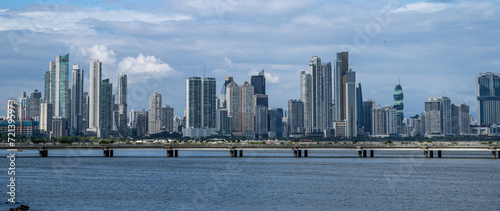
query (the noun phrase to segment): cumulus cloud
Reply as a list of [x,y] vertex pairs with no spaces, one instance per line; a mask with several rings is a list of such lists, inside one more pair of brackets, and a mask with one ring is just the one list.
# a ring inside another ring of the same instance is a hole
[[154,56],[147,55],[147,57],[141,53],[136,58],[132,57],[127,57],[122,60],[118,65],[118,69],[119,71],[132,76],[133,77],[128,77],[132,79],[131,82],[137,81],[136,79],[143,79],[159,77],[164,77],[175,76],[179,74],[178,72],[167,63],[164,63],[161,59]]
[[[280,77],[278,75],[271,73],[268,71],[264,70],[264,75],[266,79],[266,83],[273,84],[278,84],[280,81]],[[260,72],[257,70],[251,70],[248,75],[253,76],[251,75],[256,75]]]
[[394,12],[399,13],[409,12],[426,13],[432,13],[440,11],[447,9],[449,5],[444,3],[440,3],[422,2],[414,2],[416,3],[411,3],[404,6],[395,10],[394,11]]
[[98,60],[104,64],[102,65],[106,65],[110,66],[116,64],[117,61],[115,52],[107,47],[108,46],[104,45],[99,44],[99,45],[88,46],[84,46],[78,47],[78,51],[79,55],[88,59],[100,59]]

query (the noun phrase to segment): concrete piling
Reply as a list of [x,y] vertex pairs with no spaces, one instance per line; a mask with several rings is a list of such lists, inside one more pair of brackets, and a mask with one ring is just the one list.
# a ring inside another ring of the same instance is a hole
[[430,158],[433,158],[434,156],[433,151],[430,151]]
[[109,157],[110,153],[109,155],[109,150],[105,149],[107,150],[103,150],[103,157]]
[[358,157],[361,158],[362,156],[362,151],[358,151]]
[[173,150],[167,150],[167,157],[173,157]]
[[442,154],[441,150],[438,150],[438,158],[441,158],[442,156]]
[[175,157],[178,157],[178,150],[175,150],[174,153],[175,153]]
[[372,157],[373,159],[374,155],[374,150],[370,150],[370,157]]
[[308,150],[304,150],[304,157],[308,157]]
[[240,152],[239,153],[239,157],[243,157],[243,150],[239,150]]
[[428,158],[428,151],[424,151],[424,157],[427,158]]
[[496,157],[496,152],[494,151],[492,151],[492,158],[495,159]]
[[363,150],[363,157],[365,157],[366,159],[367,155],[367,151],[365,150]]
[[294,150],[294,157],[298,157],[298,153],[297,150]]
[[302,155],[302,151],[300,150],[298,150],[298,157],[301,157]]

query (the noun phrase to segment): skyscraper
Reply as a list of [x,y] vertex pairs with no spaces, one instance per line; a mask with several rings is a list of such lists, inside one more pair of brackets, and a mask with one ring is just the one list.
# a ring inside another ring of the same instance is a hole
[[49,70],[50,71],[46,71],[45,75],[44,90],[44,100],[49,103],[50,103],[51,97],[51,71]]
[[237,135],[241,135],[242,129],[242,104],[241,91],[241,87],[237,85],[234,81],[231,81],[226,87],[227,91],[226,92],[226,100],[228,112],[228,116],[231,116],[231,127],[233,134]]
[[204,78],[203,81],[203,114],[202,119],[203,117],[203,123],[202,127],[205,128],[216,128],[216,79],[214,78]]
[[137,130],[136,128],[137,133],[136,136],[141,137],[145,136],[146,135],[148,131],[149,115],[148,111],[145,111],[145,109],[141,109],[143,110],[137,112],[136,114],[137,118]]
[[282,138],[283,136],[283,109],[281,108],[269,108],[268,111],[268,123],[269,127],[268,132],[270,138]]
[[425,135],[429,136],[438,135],[442,135],[442,123],[441,119],[442,115],[442,109],[443,107],[441,98],[429,98],[425,104]]
[[257,138],[261,138],[269,136],[267,134],[268,125],[267,122],[267,107],[266,107],[262,105],[259,105],[255,107],[255,134]]
[[254,94],[259,94],[266,95],[266,85],[265,81],[264,70],[263,70],[258,73],[258,75],[251,76],[251,84],[254,88]]
[[442,105],[441,112],[441,117],[442,125],[441,123],[442,128],[442,130],[441,128],[443,134],[446,135],[452,134],[452,127],[451,108],[451,100],[447,97],[441,97],[441,107]]
[[54,105],[55,107],[56,89],[56,65],[54,61],[52,61],[49,63],[50,77],[50,95],[49,93],[50,99],[48,99],[48,102],[53,105],[52,108],[54,111],[52,112],[56,112],[55,111]]
[[226,79],[223,85],[222,84],[222,88],[220,96],[220,100],[219,107],[222,108],[227,108],[226,98],[226,94],[227,90],[226,91],[226,86],[233,81],[233,77],[226,77]]
[[83,97],[84,81],[84,70],[80,69],[79,65],[73,65],[72,72],[72,84],[71,103],[70,134],[74,136],[75,135],[80,135],[83,131],[83,105],[84,101]]
[[290,135],[294,135],[299,136],[304,134],[304,104],[302,101],[298,100],[289,100],[288,103],[288,125],[289,129],[288,131]]
[[357,110],[358,112],[357,106],[356,99],[357,101],[356,93],[357,95],[355,72],[351,70],[350,70],[345,74],[345,78],[346,84],[345,89],[344,89],[346,93],[345,96],[346,98],[344,102],[345,102],[346,113],[345,117],[346,123],[345,129],[346,127],[346,137],[356,137],[357,135],[357,115],[358,117]]
[[500,73],[486,72],[488,73],[480,73],[476,80],[477,107],[477,120],[479,125],[485,125],[500,124]]
[[347,108],[345,108],[346,92],[345,90],[347,81],[346,80],[346,75],[349,69],[348,60],[349,56],[348,52],[339,52],[335,61],[334,70],[334,81],[335,87],[334,100],[335,107],[333,116],[335,117],[334,121],[341,121],[346,119]]
[[470,117],[470,109],[468,105],[462,102],[458,105],[459,123],[459,135],[469,135],[470,133],[471,118]]
[[268,95],[258,94],[253,95],[255,96],[255,106],[257,106],[261,105],[267,108],[268,106]]
[[166,105],[166,106],[162,108],[162,131],[163,129],[166,131],[170,133],[172,133],[174,128],[174,124],[173,126],[174,120],[174,108],[169,106],[170,105]]
[[312,131],[315,132],[323,133],[324,130],[332,128],[332,116],[331,112],[332,102],[332,84],[331,63],[321,63],[321,59],[314,55],[309,65],[309,72],[311,76],[311,117]]
[[108,137],[112,129],[113,123],[113,99],[112,84],[109,79],[103,79],[100,85],[100,95],[99,93],[100,98],[99,103],[99,129],[97,132],[97,137],[104,138]]
[[101,69],[102,63],[97,59],[90,59],[90,72],[89,95],[89,131],[96,133],[98,132],[100,125],[100,113],[99,108],[100,110],[100,106],[101,74]]
[[[404,119],[404,112],[403,114],[404,105],[403,101],[404,97],[402,88],[400,84],[400,82],[398,79],[398,83],[395,88],[394,93],[394,108],[396,109],[398,120],[399,124]],[[399,126],[401,124],[397,125]]]
[[30,111],[28,112],[33,120],[38,121],[40,120],[40,110],[41,96],[42,98],[41,92],[37,91],[39,90],[34,90],[32,93],[31,91],[29,103],[30,105],[29,107]]
[[149,116],[148,133],[151,134],[155,134],[160,132],[161,130],[161,113],[162,107],[161,109],[162,101],[162,96],[155,91],[149,98]]
[[242,115],[242,129],[243,135],[248,136],[253,136],[253,135],[255,131],[255,122],[254,118],[255,112],[254,91],[254,87],[247,82],[245,82],[241,87],[241,101],[242,109],[241,107]]
[[52,129],[53,111],[52,104],[51,104],[46,101],[45,101],[41,103],[40,108],[41,112],[40,117],[40,130],[44,132],[46,134],[51,134],[49,133],[53,130]]
[[375,108],[375,102],[370,100],[368,100],[363,102],[363,113],[362,113],[364,117],[364,130],[368,135],[372,134],[372,108]]
[[311,119],[312,121],[311,112],[311,94],[312,96],[311,89],[311,75],[307,73],[305,72],[307,71],[301,71],[300,74],[301,99],[304,105],[304,128],[306,133],[311,133],[312,131],[312,126]]
[[69,91],[69,86],[68,82],[69,78],[69,54],[64,54],[66,55],[56,57],[55,68],[55,97],[54,110],[55,108],[54,116],[56,116],[68,118],[69,111],[68,104],[70,96]]
[[127,81],[127,75],[120,73],[118,79],[117,91],[116,94],[115,99],[115,103],[117,108],[115,123],[117,127],[119,133],[122,137],[126,137],[127,136],[126,132],[127,128],[127,86],[128,88]]
[[[356,86],[356,114],[357,118],[356,119],[357,129],[358,131],[363,128],[364,128],[363,126],[365,125],[365,121],[363,113],[364,111],[364,107],[362,94],[362,90],[361,83],[358,83]],[[365,131],[367,130],[365,129],[364,129]]]
[[202,120],[202,115],[203,111],[202,109],[203,105],[202,96],[203,96],[202,89],[202,82],[200,77],[191,77],[186,80],[186,128],[201,128],[203,123]]

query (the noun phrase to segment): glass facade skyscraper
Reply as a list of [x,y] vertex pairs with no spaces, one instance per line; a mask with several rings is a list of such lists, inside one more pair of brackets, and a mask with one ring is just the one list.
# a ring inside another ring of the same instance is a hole
[[63,118],[68,118],[69,110],[69,100],[70,96],[69,91],[69,86],[68,82],[69,78],[69,53],[64,55],[56,57],[55,68],[55,97],[54,110],[55,108],[54,116],[65,117]]
[[480,125],[485,125],[500,124],[500,73],[493,73],[490,72],[486,73],[480,73],[476,80],[477,106],[477,120]]

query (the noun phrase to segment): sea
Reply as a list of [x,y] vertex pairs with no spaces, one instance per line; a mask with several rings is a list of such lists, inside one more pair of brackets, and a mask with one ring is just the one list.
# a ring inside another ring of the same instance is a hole
[[16,204],[7,203],[9,178],[7,151],[0,151],[4,168],[0,181],[4,188],[1,198],[0,211],[26,204],[33,210],[310,210],[500,210],[500,159],[491,159],[491,152],[443,152],[442,158],[424,158],[423,152],[411,151],[375,151],[375,158],[357,158],[357,151],[309,151],[309,157],[295,158],[292,151],[244,151],[244,157],[230,158],[229,151],[179,151],[179,157],[167,158],[165,150],[114,150],[114,157],[102,158],[102,151],[82,150],[70,151],[49,151],[49,157],[40,158],[37,151],[16,152]]

